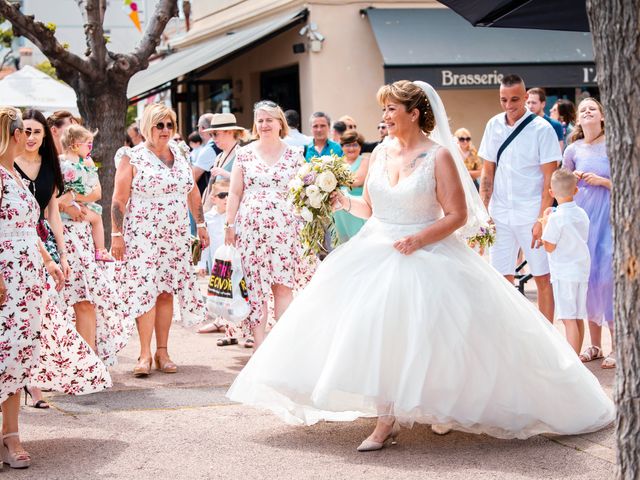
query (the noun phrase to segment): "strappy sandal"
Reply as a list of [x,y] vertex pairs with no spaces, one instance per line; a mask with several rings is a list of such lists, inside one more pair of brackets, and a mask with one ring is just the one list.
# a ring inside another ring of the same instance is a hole
[[95,259],[96,261],[105,262],[115,262],[115,258],[105,249],[99,249],[101,250],[96,250],[95,255]]
[[239,341],[235,338],[222,338],[217,340],[216,345],[220,347],[226,346],[237,345]]
[[244,343],[244,347],[247,348],[254,348],[255,344],[255,342],[253,338],[248,338]]
[[31,458],[28,452],[24,450],[19,451],[12,453],[10,453],[8,448],[4,442],[5,438],[16,437],[20,436],[18,432],[13,432],[2,436],[2,459],[3,463],[8,464],[10,468],[17,469],[21,469],[28,468],[31,464]]
[[133,370],[133,375],[136,377],[146,377],[150,375],[151,369],[152,359],[142,360],[139,357],[138,361]]
[[584,363],[587,363],[597,359],[604,358],[601,347],[596,346],[592,345],[583,351],[579,356],[580,360]]
[[[43,399],[37,401],[31,405],[32,408],[41,409],[49,409],[50,405]],[[29,399],[30,397],[33,402],[33,396],[31,392],[26,385],[25,387],[24,385],[25,399],[25,406],[29,405],[28,404],[28,397]]]
[[197,333],[201,334],[216,333],[224,333],[226,329],[224,325],[220,325],[215,322],[211,322],[207,324],[206,324],[197,330]]
[[617,364],[614,351],[613,353],[612,351],[607,357],[605,357],[601,365],[602,370],[603,369],[615,369]]
[[[171,373],[176,373],[178,368],[176,364],[172,361],[168,355],[162,358],[158,356],[157,350],[156,352],[155,359],[156,369],[160,370],[161,372],[170,374]],[[162,349],[167,350],[167,347],[157,347],[156,350]]]

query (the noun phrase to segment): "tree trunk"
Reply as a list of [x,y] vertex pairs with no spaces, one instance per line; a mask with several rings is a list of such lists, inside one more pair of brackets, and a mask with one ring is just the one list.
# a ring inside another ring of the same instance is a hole
[[100,202],[103,208],[103,220],[107,245],[110,245],[111,219],[110,213],[115,174],[114,156],[118,148],[124,145],[126,129],[126,113],[128,105],[128,100],[126,96],[126,85],[111,84],[111,85],[102,84],[98,88],[85,86],[76,90],[78,94],[78,107],[86,127],[92,131],[99,128],[99,132],[95,137],[92,158],[101,164],[99,173],[102,190],[102,198]]
[[618,480],[640,480],[640,266],[639,262],[640,238],[640,122],[640,32],[638,28],[640,20],[640,0],[588,0],[587,5],[596,56],[598,82],[605,108],[607,149],[611,164],[613,186],[612,195],[612,223],[614,236],[615,306],[616,349],[618,362],[615,395],[618,410],[616,419]]

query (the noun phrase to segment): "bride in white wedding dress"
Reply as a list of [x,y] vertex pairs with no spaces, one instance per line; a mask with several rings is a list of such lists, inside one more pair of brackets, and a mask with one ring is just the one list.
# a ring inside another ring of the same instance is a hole
[[321,265],[310,283],[295,299],[226,393],[231,400],[269,409],[288,422],[309,425],[321,420],[350,421],[359,417],[379,417],[374,432],[357,448],[362,451],[381,449],[387,440],[395,440],[401,425],[410,426],[415,422],[447,425],[454,429],[506,438],[523,438],[542,433],[575,434],[598,430],[614,420],[614,404],[562,336],[534,306],[465,243],[463,237],[487,220],[487,215],[453,143],[445,110],[437,93],[426,83],[401,81],[381,88],[377,96],[384,109],[384,120],[394,140],[379,146],[371,157],[369,173],[362,198],[334,195],[334,205],[368,220],[357,236],[330,254]]

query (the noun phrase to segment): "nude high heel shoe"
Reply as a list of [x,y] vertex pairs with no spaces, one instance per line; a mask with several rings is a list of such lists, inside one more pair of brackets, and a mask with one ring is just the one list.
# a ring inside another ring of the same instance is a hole
[[391,445],[396,445],[398,436],[400,431],[400,427],[399,423],[395,420],[391,430],[387,437],[381,442],[377,442],[367,438],[357,447],[357,451],[362,452],[376,451],[384,448],[387,441],[391,440]]
[[17,469],[21,469],[28,468],[31,464],[31,459],[29,454],[24,450],[11,454],[8,449],[4,443],[4,439],[12,437],[18,437],[20,433],[16,432],[2,435],[2,462],[8,464],[10,468]]

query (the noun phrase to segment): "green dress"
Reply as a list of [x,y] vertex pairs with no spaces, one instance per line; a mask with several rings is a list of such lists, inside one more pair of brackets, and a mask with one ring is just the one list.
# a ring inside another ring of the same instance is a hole
[[[334,213],[334,219],[338,236],[339,244],[344,243],[357,234],[364,224],[365,224],[366,220],[355,216],[343,210],[339,210]],[[363,186],[353,187],[348,193],[352,196],[362,196],[363,192]],[[353,173],[357,172],[362,162],[362,156],[359,156],[350,168]]]

